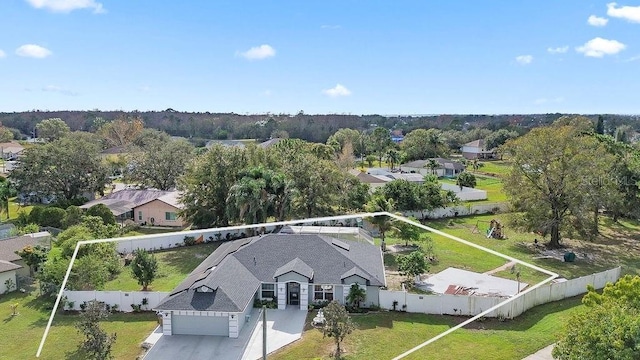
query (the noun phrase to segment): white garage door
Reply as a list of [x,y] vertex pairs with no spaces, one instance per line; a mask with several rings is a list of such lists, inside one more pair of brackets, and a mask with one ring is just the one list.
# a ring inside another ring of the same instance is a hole
[[177,335],[206,335],[229,336],[229,332],[228,317],[189,316],[183,315],[172,315],[172,334]]

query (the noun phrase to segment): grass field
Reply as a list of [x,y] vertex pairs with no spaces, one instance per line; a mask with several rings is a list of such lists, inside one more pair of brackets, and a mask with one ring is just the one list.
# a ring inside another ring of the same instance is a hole
[[[480,359],[505,360],[520,359],[556,341],[555,333],[567,323],[570,316],[581,308],[580,298],[572,298],[535,307],[515,319],[503,322],[493,319],[489,319],[471,324],[469,328],[463,328],[410,355],[405,359]],[[390,312],[353,316],[357,329],[345,339],[344,346],[347,351],[344,359],[390,359],[463,321],[465,318],[458,317]],[[317,359],[329,359],[329,355],[333,348],[333,338],[322,338],[322,333],[308,325],[300,340],[268,357],[274,360]],[[315,315],[314,311],[308,315],[308,323]]]
[[[498,178],[479,175],[476,175],[476,189],[485,190],[487,193],[487,200],[464,202],[467,204],[476,204],[487,203],[502,202],[507,201],[507,197],[503,190],[503,184],[502,180]],[[440,182],[445,183],[452,184],[456,184],[455,179],[439,179]]]
[[[51,305],[29,294],[15,292],[8,295],[0,295],[0,328],[2,329],[0,339],[0,360],[30,359],[34,358],[50,314]],[[135,359],[141,352],[140,344],[157,325],[157,319],[155,313],[145,313],[128,314],[120,313],[114,314],[102,325],[107,332],[117,334],[117,339],[113,349],[114,359]],[[60,313],[55,317],[40,359],[61,359],[82,360],[74,351],[82,338],[73,325],[79,316]],[[18,311],[19,315],[11,316],[10,304],[19,303]]]
[[[158,276],[151,285],[149,289],[153,291],[171,291],[192,271],[209,255],[218,247],[219,243],[210,243],[186,247],[175,248],[154,253],[159,265],[158,268]],[[104,290],[138,291],[142,288],[132,276],[130,268],[123,266],[122,271],[118,277],[113,280],[106,283]]]
[[478,171],[472,172],[487,175],[500,177],[506,175],[510,169],[511,165],[508,161],[483,161],[485,162],[480,162],[481,166],[479,167]]

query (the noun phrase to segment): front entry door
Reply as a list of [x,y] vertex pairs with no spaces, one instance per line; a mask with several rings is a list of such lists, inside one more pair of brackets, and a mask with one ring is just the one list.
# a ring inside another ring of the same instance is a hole
[[286,302],[290,305],[299,305],[300,303],[300,283],[291,282],[287,283],[288,295],[288,302]]

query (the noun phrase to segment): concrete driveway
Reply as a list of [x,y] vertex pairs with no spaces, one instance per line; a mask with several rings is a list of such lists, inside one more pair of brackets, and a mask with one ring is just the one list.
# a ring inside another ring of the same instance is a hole
[[[248,323],[244,325],[237,339],[218,336],[205,336],[183,335],[161,336],[155,341],[155,345],[148,351],[143,359],[147,360],[204,359],[229,360],[254,360],[262,358],[262,325],[260,309],[253,309]],[[278,310],[270,308],[267,312],[267,351],[270,353],[290,343],[300,339],[305,323],[307,312],[296,309]]]
[[[268,354],[285,346],[301,338],[302,333],[307,315],[307,311],[301,311],[298,307],[285,310],[267,309],[267,352]],[[242,358],[244,360],[256,360],[262,358],[263,334],[263,324],[262,319],[259,319],[257,324]]]

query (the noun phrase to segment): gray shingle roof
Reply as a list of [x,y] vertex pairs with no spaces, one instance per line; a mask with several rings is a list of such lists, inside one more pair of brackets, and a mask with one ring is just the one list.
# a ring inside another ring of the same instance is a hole
[[16,261],[22,259],[14,252],[22,250],[25,246],[32,246],[39,245],[48,246],[48,236],[40,237],[33,237],[28,235],[22,236],[16,237],[0,240],[0,259],[5,261],[10,262]]
[[313,269],[309,266],[303,261],[296,257],[296,258],[292,260],[286,264],[277,269],[276,270],[272,278],[276,278],[280,276],[290,272],[294,272],[303,276],[311,280],[313,279],[313,273],[314,273]]
[[130,211],[135,208],[148,203],[152,201],[157,200],[164,202],[179,209],[183,207],[179,202],[179,193],[176,191],[165,191],[153,189],[145,189],[141,190],[137,189],[127,189],[123,190],[117,191],[100,198],[89,202],[79,207],[82,208],[87,209],[96,204],[103,204],[109,208],[116,216],[126,212]]
[[[374,286],[384,286],[384,268],[379,247],[367,243],[344,240],[339,241],[349,245],[348,250],[334,244],[334,238],[316,235],[270,234],[263,236],[227,242],[223,243],[208,257],[166,298],[155,308],[159,310],[184,310],[241,312],[252,302],[255,293],[263,282],[274,283],[274,277],[293,271],[309,278],[316,284],[341,284],[345,274],[355,274],[368,280],[368,284]],[[196,292],[203,286],[215,291],[211,292]]]
[[8,261],[0,260],[0,273],[6,272],[18,269],[23,267],[21,266]]

